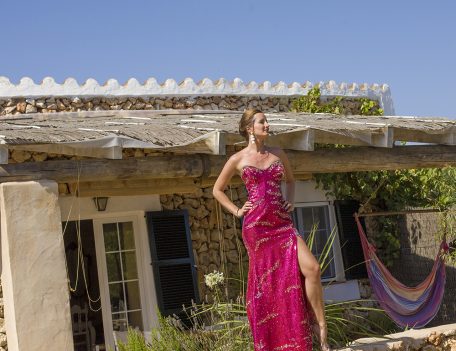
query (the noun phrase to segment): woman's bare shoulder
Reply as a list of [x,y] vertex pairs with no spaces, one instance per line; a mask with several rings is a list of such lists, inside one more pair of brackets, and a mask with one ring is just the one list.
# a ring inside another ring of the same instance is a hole
[[245,155],[245,150],[243,149],[231,155],[228,159],[235,163],[241,162]]
[[230,163],[230,166],[235,168],[238,172],[241,169],[244,161],[245,155],[245,150],[243,149],[230,156],[227,162],[228,163]]

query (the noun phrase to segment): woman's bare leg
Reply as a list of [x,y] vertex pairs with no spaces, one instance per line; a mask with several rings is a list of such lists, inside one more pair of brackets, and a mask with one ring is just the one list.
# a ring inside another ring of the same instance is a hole
[[300,269],[305,278],[305,282],[306,294],[318,324],[318,332],[317,334],[320,339],[320,342],[323,349],[327,349],[327,330],[324,312],[323,294],[322,290],[320,265],[301,237],[297,236],[297,242],[298,260]]

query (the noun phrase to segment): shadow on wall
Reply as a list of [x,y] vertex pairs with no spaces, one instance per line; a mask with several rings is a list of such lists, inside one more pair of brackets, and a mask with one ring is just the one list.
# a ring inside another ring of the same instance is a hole
[[[407,286],[415,286],[422,282],[432,270],[434,260],[440,244],[436,236],[438,219],[437,214],[413,214],[405,217],[400,221],[401,235],[401,249],[400,258],[396,261],[391,269],[393,276]],[[430,327],[442,324],[456,323],[456,300],[453,293],[456,289],[456,268],[453,266],[446,265],[446,283],[444,297],[438,314],[428,326]]]

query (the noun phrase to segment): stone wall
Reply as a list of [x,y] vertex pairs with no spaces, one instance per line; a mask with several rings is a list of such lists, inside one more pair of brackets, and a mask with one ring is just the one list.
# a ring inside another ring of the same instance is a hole
[[[400,281],[409,286],[415,286],[422,282],[431,271],[440,243],[437,233],[439,229],[439,219],[441,215],[438,213],[423,213],[421,214],[409,214],[401,218],[400,222],[401,235],[400,239],[401,247],[400,256],[391,269],[392,274]],[[435,318],[429,325],[433,326],[446,323],[452,323],[456,322],[456,300],[453,293],[456,289],[456,268],[452,266],[447,265],[446,270],[446,284],[444,297],[439,312]]]
[[[0,116],[34,113],[70,112],[85,111],[114,110],[152,110],[175,109],[212,110],[234,110],[241,111],[248,108],[257,108],[266,112],[280,112],[289,111],[293,100],[297,98],[296,96],[209,96],[205,97],[185,96],[176,97],[168,96],[153,96],[151,97],[59,97],[35,98],[10,98],[4,99],[0,98]],[[352,98],[343,98],[343,104],[345,113],[352,114],[359,108],[360,104],[359,100]]]
[[4,315],[3,292],[1,284],[1,280],[0,283],[0,351],[4,351],[7,350],[7,342],[5,325],[4,316]]
[[[400,232],[400,256],[395,261],[390,269],[393,276],[407,286],[416,286],[426,279],[431,270],[441,241],[438,237],[440,213],[412,213],[398,217],[398,221]],[[456,322],[456,301],[453,294],[456,288],[456,267],[447,264],[446,269],[446,284],[445,291],[441,306],[437,315],[429,324],[429,326],[435,326],[441,324]],[[378,230],[378,226],[374,217],[365,217],[366,229],[368,237],[375,237]],[[366,295],[361,297],[375,299],[375,295],[372,292],[371,296]],[[371,291],[370,288],[365,291]]]
[[456,324],[450,324],[437,327],[418,330],[409,330],[404,332],[387,335],[384,337],[364,338],[356,340],[348,347],[338,350],[341,351],[385,351],[389,350],[402,351],[456,351]]
[[314,83],[308,81],[303,83],[296,82],[288,83],[281,81],[275,84],[268,81],[258,82],[251,81],[247,83],[238,78],[229,81],[223,78],[212,81],[206,77],[197,83],[188,77],[179,83],[172,79],[168,79],[161,84],[154,78],[149,78],[142,84],[132,77],[123,84],[114,79],[109,79],[103,86],[93,79],[89,79],[82,84],[71,78],[66,79],[62,84],[58,83],[51,77],[45,77],[40,84],[36,84],[29,78],[25,77],[20,80],[19,84],[14,84],[5,77],[0,77],[0,97],[10,98],[22,96],[32,98],[69,96],[83,98],[96,96],[101,97],[144,97],[142,96],[165,98],[172,96],[185,97],[232,96],[293,97],[305,95],[315,86],[319,86],[322,96],[327,97],[341,96],[346,97],[360,97],[378,100],[386,115],[395,115],[392,97],[388,85],[384,84],[350,83],[330,81]]
[[[212,187],[200,189],[194,194],[176,194],[159,196],[164,210],[185,209],[189,212],[189,221],[191,232],[193,252],[197,269],[200,296],[205,300],[211,301],[211,294],[204,282],[204,275],[215,270],[224,272],[225,277],[239,279],[247,276],[248,268],[248,256],[242,240],[240,221],[231,214],[222,209],[212,194]],[[227,190],[226,194],[239,208],[247,199],[247,194],[243,186],[237,186]],[[242,288],[238,282],[230,280],[230,284],[226,288],[227,296],[231,299],[235,299],[242,294]]]

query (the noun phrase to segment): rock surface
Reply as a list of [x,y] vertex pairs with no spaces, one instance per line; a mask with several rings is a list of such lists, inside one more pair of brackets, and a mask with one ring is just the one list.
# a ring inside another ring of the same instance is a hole
[[412,329],[404,332],[387,335],[382,338],[364,338],[356,340],[348,348],[339,349],[339,351],[381,351],[385,350],[408,351],[456,351],[456,324],[449,324],[436,327],[416,330]]

